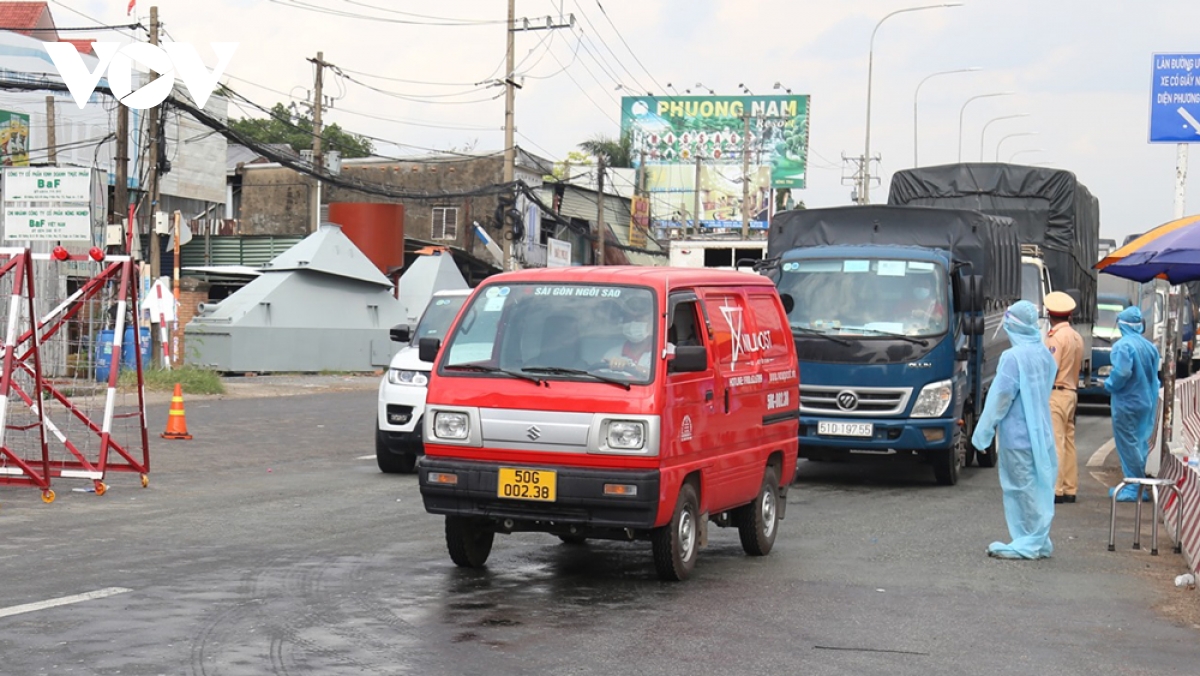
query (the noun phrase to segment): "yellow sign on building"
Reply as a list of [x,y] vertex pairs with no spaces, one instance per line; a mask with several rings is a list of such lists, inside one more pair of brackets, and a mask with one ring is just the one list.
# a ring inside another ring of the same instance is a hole
[[650,203],[649,198],[641,196],[632,196],[631,201],[630,245],[634,247],[645,248],[650,226]]
[[29,166],[29,115],[0,110],[0,166]]

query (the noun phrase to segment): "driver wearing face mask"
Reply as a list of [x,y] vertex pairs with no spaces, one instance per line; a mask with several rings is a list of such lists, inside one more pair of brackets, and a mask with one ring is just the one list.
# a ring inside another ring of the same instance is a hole
[[944,309],[938,301],[932,297],[932,290],[923,283],[912,288],[912,299],[909,306],[910,322],[914,328],[921,329],[939,325],[944,317]]
[[640,299],[627,305],[625,320],[620,327],[625,340],[624,344],[611,350],[603,359],[609,368],[629,373],[639,378],[645,378],[649,373],[653,339],[651,322],[653,318],[650,303]]

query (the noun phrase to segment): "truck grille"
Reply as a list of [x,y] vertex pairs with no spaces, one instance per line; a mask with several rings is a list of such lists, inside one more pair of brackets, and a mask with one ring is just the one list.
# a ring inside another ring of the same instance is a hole
[[858,388],[800,385],[800,411],[807,414],[869,417],[890,416],[902,414],[911,395],[911,388]]

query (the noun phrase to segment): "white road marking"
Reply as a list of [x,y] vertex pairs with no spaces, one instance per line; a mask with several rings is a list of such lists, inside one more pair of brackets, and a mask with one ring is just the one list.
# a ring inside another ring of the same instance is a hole
[[1115,448],[1115,439],[1110,439],[1089,457],[1086,466],[1091,467],[1101,467]]
[[90,592],[69,596],[5,608],[0,608],[0,618],[66,605],[122,594],[133,590],[119,587],[112,587]]
[[376,458],[376,456],[374,455],[363,455],[365,456],[360,456],[355,459],[359,460],[371,460]]

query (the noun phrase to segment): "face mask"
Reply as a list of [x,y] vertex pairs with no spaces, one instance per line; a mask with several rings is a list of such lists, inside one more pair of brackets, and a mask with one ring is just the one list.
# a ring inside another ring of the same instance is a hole
[[630,322],[623,325],[623,335],[631,342],[637,343],[645,340],[650,334],[649,326],[647,322]]

